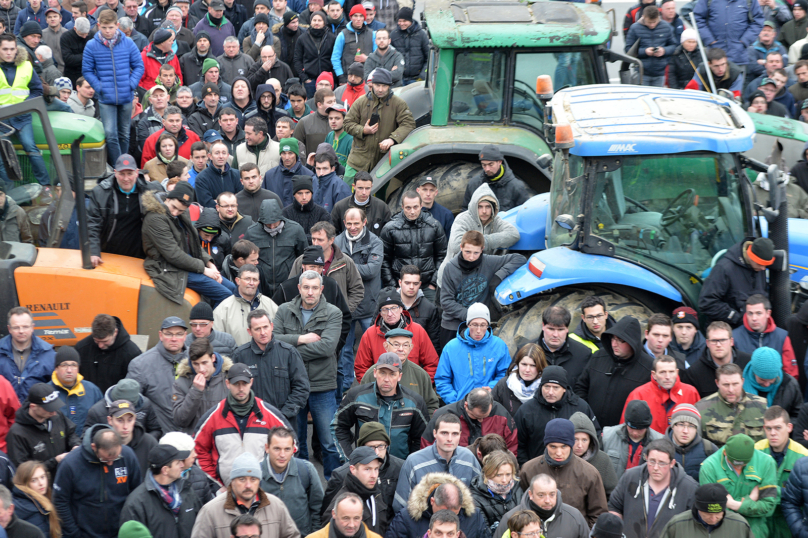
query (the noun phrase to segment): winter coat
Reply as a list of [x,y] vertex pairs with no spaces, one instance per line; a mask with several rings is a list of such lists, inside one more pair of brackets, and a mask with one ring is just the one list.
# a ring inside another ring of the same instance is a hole
[[33,238],[27,213],[9,197],[7,197],[4,206],[0,212],[0,240],[7,241],[28,243],[33,244]]
[[209,50],[205,57],[200,57],[196,47],[194,46],[190,52],[184,54],[179,58],[180,68],[183,80],[189,86],[198,82],[202,79],[201,73],[202,65],[205,59],[214,57]]
[[138,121],[134,117],[131,122],[136,123],[136,136],[138,146],[142,153],[143,146],[147,138],[163,128],[162,124],[163,118],[154,111],[152,107],[148,107],[143,112]]
[[[259,84],[264,84],[270,78],[274,78],[278,79],[282,86],[285,86],[287,80],[296,76],[291,70],[292,61],[286,63],[277,59],[268,72],[263,67],[263,63],[257,60],[251,67],[246,76],[254,93]],[[256,49],[259,47],[253,47]]]
[[723,446],[730,437],[743,432],[757,442],[766,437],[763,428],[763,415],[768,405],[766,399],[746,393],[736,404],[729,404],[717,392],[697,402],[695,406],[701,415],[702,436],[719,446]]
[[[146,397],[140,394],[137,402],[132,402],[135,404],[136,424],[140,424],[144,429],[148,433],[156,439],[162,438],[163,432],[152,402]],[[104,392],[104,398],[100,401],[95,403],[89,410],[84,427],[85,432],[92,426],[96,424],[107,424],[107,419],[109,410],[112,406],[113,399],[111,395],[112,389],[117,385],[112,385]],[[126,374],[124,374],[120,379],[124,378]]]
[[[709,48],[719,48],[725,51],[729,60],[739,65],[746,65],[748,61],[747,49],[757,38],[764,22],[763,13],[758,3],[739,0],[698,0],[693,11],[696,21],[698,31],[705,46]],[[788,46],[781,37],[780,41]]]
[[231,36],[235,36],[236,32],[234,26],[224,15],[220,23],[217,27],[211,22],[208,14],[205,14],[192,30],[195,36],[204,30],[210,37],[210,54],[215,57],[221,56],[224,52],[223,45],[226,38]]
[[219,194],[225,192],[238,193],[242,188],[238,171],[233,169],[228,163],[225,163],[224,170],[220,170],[214,166],[212,162],[209,162],[206,168],[199,173],[196,178],[194,188],[197,198],[197,202],[204,207],[215,208],[215,200]]
[[[183,126],[175,137],[178,139],[179,147],[177,153],[179,156],[189,160],[191,159],[191,147],[195,142],[199,142],[200,138],[192,131]],[[142,165],[157,156],[157,145],[159,137],[165,130],[161,129],[148,137],[144,143],[141,160]]]
[[[224,81],[220,77],[217,83],[220,92],[219,99],[219,103],[224,106],[228,106],[232,99],[232,86]],[[203,97],[202,94],[202,88],[204,85],[204,81],[200,80],[189,86],[196,100],[201,101]]]
[[[744,76],[742,69],[732,61],[728,61],[728,67],[723,77],[718,79],[714,76],[714,82],[717,90],[726,89],[738,95],[743,90]],[[708,80],[706,72],[707,67],[702,63],[697,69],[699,76],[694,76],[691,82],[696,84],[696,89],[703,91],[710,91],[709,88],[704,86]]]
[[[143,170],[148,174],[150,181],[155,182],[161,182],[167,179],[167,164],[157,157],[154,157],[144,164]],[[192,164],[188,160],[180,156],[174,158],[186,166],[191,168]]]
[[545,427],[549,421],[558,418],[568,419],[577,412],[581,412],[594,423],[599,433],[600,427],[594,413],[586,401],[577,396],[570,386],[566,386],[566,391],[560,400],[554,403],[549,403],[543,396],[540,387],[536,390],[532,398],[524,403],[519,409],[514,417],[515,424],[518,435],[518,443],[519,449],[517,454],[520,465],[524,465],[528,461],[544,454],[545,446],[544,441]]
[[650,428],[659,433],[664,433],[668,429],[673,408],[680,404],[694,404],[699,401],[700,397],[696,388],[683,382],[678,377],[672,388],[668,390],[663,389],[652,377],[649,382],[633,390],[627,398],[620,421],[621,424],[625,422],[625,411],[629,402],[635,400],[643,400],[648,403],[653,419]]
[[756,272],[747,264],[745,252],[749,245],[749,241],[745,240],[728,249],[724,256],[716,263],[703,285],[699,298],[699,312],[711,320],[727,321],[732,327],[738,327],[742,322],[746,299],[750,296],[756,294],[767,295],[766,278],[765,271]]
[[[388,450],[387,455],[381,465],[379,471],[378,483],[382,498],[388,507],[388,522],[393,519],[392,505],[396,487],[398,482],[400,471],[403,464],[404,460],[391,455]],[[341,492],[346,477],[350,472],[350,462],[345,464],[333,470],[330,478],[327,484],[325,493],[322,499],[322,505],[321,512],[323,520],[327,519],[330,513],[328,510],[340,490]]]
[[438,409],[432,416],[420,441],[421,449],[434,444],[434,437],[433,433],[436,428],[437,418],[447,413],[454,414],[460,418],[461,430],[459,446],[467,447],[471,445],[480,437],[490,434],[496,434],[503,438],[509,450],[514,454],[517,447],[517,429],[514,421],[506,410],[495,401],[488,416],[480,422],[470,418],[464,408],[464,401],[459,401]]
[[29,404],[26,400],[16,413],[15,422],[10,428],[6,437],[9,459],[16,467],[29,460],[42,461],[52,477],[55,473],[57,466],[56,456],[70,451],[74,447],[80,444],[80,439],[75,432],[75,426],[61,411],[51,418],[41,423],[34,419],[29,412]]
[[[8,431],[15,421],[16,412],[21,407],[17,396],[11,384],[4,378],[0,377],[0,453],[7,452],[6,439]],[[0,484],[3,484],[2,475],[3,464],[0,458]]]
[[508,380],[509,374],[506,373],[506,376],[499,380],[493,389],[491,393],[494,400],[504,407],[507,412],[515,419],[517,411],[523,405],[508,385]]
[[287,168],[281,163],[267,172],[264,177],[262,187],[274,193],[280,197],[283,203],[283,207],[290,205],[294,199],[292,189],[292,183],[294,175],[304,175],[312,178],[313,188],[313,196],[318,192],[319,184],[318,180],[309,169],[303,166],[299,160],[290,168]]
[[[379,148],[379,144],[386,139],[392,139],[396,144],[400,144],[415,129],[415,122],[409,107],[404,100],[390,92],[382,99],[380,99],[371,90],[367,94],[357,99],[350,108],[344,122],[344,130],[353,137],[352,148],[346,164],[358,171],[371,171],[384,155]],[[378,131],[374,134],[364,134],[363,127],[375,112],[379,115]]]
[[442,226],[429,215],[423,212],[414,220],[407,219],[402,211],[394,216],[392,220],[385,225],[380,237],[384,247],[384,256],[381,272],[383,287],[396,287],[399,274],[402,267],[410,264],[418,266],[421,271],[421,278],[422,286],[437,285],[437,269],[446,254],[446,237]]
[[487,386],[493,388],[500,379],[505,376],[511,361],[507,345],[503,340],[493,334],[490,326],[480,341],[472,339],[465,322],[458,327],[457,337],[446,344],[442,352],[435,375],[435,384],[438,395],[446,402],[453,403],[463,399],[473,388]]
[[251,341],[251,336],[246,332],[248,314],[255,309],[264,309],[269,315],[270,319],[274,318],[277,306],[268,296],[258,293],[249,304],[236,290],[233,295],[220,303],[214,311],[214,331],[220,331],[232,335],[237,347]]
[[59,380],[54,369],[51,380],[48,384],[54,388],[59,394],[59,399],[66,404],[61,411],[69,419],[76,425],[76,435],[81,437],[89,410],[97,402],[103,400],[103,394],[99,388],[91,382],[86,380],[79,373],[73,387],[69,388],[65,387]]
[[567,374],[567,379],[571,388],[575,386],[577,380],[586,368],[593,354],[590,348],[576,340],[569,335],[563,345],[555,351],[551,351],[544,342],[543,329],[537,339],[537,343],[541,346],[548,364],[563,367]]
[[[425,330],[420,325],[412,323],[412,318],[408,312],[401,312],[403,323],[400,327],[413,333],[412,342],[413,346],[407,360],[421,367],[428,373],[430,378],[434,380],[436,370],[438,366],[438,356]],[[384,345],[386,332],[381,325],[382,321],[381,315],[377,315],[372,326],[362,335],[354,363],[356,379],[362,379],[369,368],[377,362],[379,356],[385,352]]]
[[[192,533],[192,538],[231,538],[230,523],[241,514],[230,488],[223,494],[219,495],[203,507],[197,516]],[[253,514],[261,523],[262,532],[262,538],[301,538],[294,521],[284,503],[279,498],[265,492],[259,487],[257,495],[259,503]]]
[[[212,346],[215,353],[222,355],[226,358],[231,356],[236,349],[237,345],[233,336],[226,332],[218,331],[214,329],[207,338]],[[186,337],[186,347],[189,347],[196,339],[192,332],[189,332]]]
[[593,466],[570,452],[569,460],[564,465],[549,465],[546,461],[547,456],[543,455],[526,463],[520,470],[520,483],[524,491],[528,491],[531,479],[538,474],[547,474],[555,480],[566,504],[580,511],[589,525],[593,526],[599,515],[607,510],[607,501],[602,480],[599,473]]
[[603,482],[607,499],[619,481],[610,457],[604,451],[600,449],[601,433],[595,429],[595,425],[591,419],[583,413],[575,412],[569,419],[575,427],[575,433],[586,433],[589,437],[589,449],[580,457],[585,461],[591,464],[599,473]]
[[[336,203],[343,199],[350,197],[352,193],[351,189],[334,171],[324,176],[318,177],[319,185],[319,189],[317,194],[314,198],[315,203],[323,207],[330,213]],[[298,123],[299,127],[304,122],[302,121]],[[317,146],[307,146],[311,148]]]
[[251,193],[243,189],[236,194],[237,201],[240,214],[251,218],[253,222],[257,222],[259,217],[260,205],[264,200],[273,199],[277,201],[279,208],[283,205],[280,197],[276,194],[263,188],[259,188],[256,192]]
[[315,80],[323,72],[333,72],[333,67],[331,61],[331,56],[337,36],[328,31],[324,31],[322,36],[315,37],[313,31],[310,29],[298,38],[295,44],[294,57],[292,68],[295,76],[303,83],[307,80]]
[[174,376],[182,360],[187,358],[187,349],[184,345],[182,350],[175,355],[170,354],[160,342],[155,346],[131,361],[128,369],[127,378],[134,379],[140,383],[140,393],[149,398],[159,421],[161,429],[164,434],[178,429],[173,420],[173,388]]
[[279,409],[288,420],[293,424],[299,412],[307,403],[310,391],[310,385],[303,361],[296,348],[292,345],[273,338],[262,352],[254,340],[240,346],[232,356],[236,363],[246,364],[252,372],[255,380],[253,390],[258,397]]
[[207,411],[201,420],[195,438],[195,449],[198,455],[197,463],[211,478],[221,485],[227,486],[230,482],[230,475],[235,458],[246,451],[260,460],[264,454],[268,431],[275,427],[285,427],[291,429],[291,425],[278,409],[255,396],[253,406],[246,416],[243,431],[227,400],[223,399],[214,407]]
[[694,78],[696,69],[702,64],[702,59],[697,49],[689,54],[680,44],[669,59],[669,87],[677,89],[684,89],[687,84]]
[[102,430],[111,429],[107,424],[91,426],[85,433],[80,448],[71,452],[62,460],[55,475],[53,500],[62,524],[62,537],[67,538],[107,538],[116,536],[120,522],[120,516],[126,499],[141,483],[141,470],[134,452],[127,446],[123,446],[120,457],[110,465],[101,463],[91,447],[92,438],[95,433]]
[[672,435],[670,428],[666,434],[673,444],[675,448],[674,458],[684,469],[687,474],[697,481],[699,480],[699,474],[701,466],[704,460],[718,450],[714,443],[701,437],[699,431],[692,441],[686,446],[682,446],[675,442]]
[[[44,537],[50,537],[50,527],[49,516],[50,512],[45,509],[42,504],[26,493],[22,491],[15,485],[11,488],[12,500],[14,507],[14,515],[23,521],[34,525],[41,531]],[[21,536],[20,534],[14,533],[13,537]]]
[[343,30],[335,33],[336,39],[331,56],[331,62],[336,76],[339,77],[341,83],[347,82],[347,70],[354,61],[356,54],[361,53],[367,55],[376,50],[375,36],[375,32],[363,23],[359,30],[355,29],[352,24],[347,24]]
[[[784,494],[787,482],[797,461],[802,458],[808,455],[808,451],[801,445],[790,439],[784,451],[785,455],[780,463],[775,460],[777,467],[777,484],[780,489],[781,495]],[[778,504],[774,514],[769,520],[769,528],[770,536],[774,538],[790,538],[792,535],[789,530],[789,526],[783,514],[782,507],[783,498]],[[755,444],[755,449],[771,455],[772,453],[768,440],[764,439]]]
[[743,314],[743,324],[733,330],[732,336],[734,340],[734,346],[739,350],[751,354],[760,347],[768,347],[773,349],[781,355],[784,372],[793,376],[798,376],[797,361],[786,330],[777,327],[773,319],[769,317],[765,329],[761,332],[754,331],[749,325],[746,314]]
[[144,66],[140,51],[131,39],[123,35],[121,31],[117,30],[117,42],[111,50],[104,42],[100,32],[96,33],[94,37],[87,43],[84,49],[82,68],[82,74],[94,89],[98,100],[101,104],[114,105],[126,105],[132,102],[134,90],[138,85],[144,73]]
[[218,131],[220,129],[219,120],[219,115],[222,109],[221,103],[217,103],[217,108],[212,114],[207,108],[204,101],[200,100],[196,105],[195,111],[187,117],[186,123],[189,129],[202,138],[207,130],[214,130]]
[[784,486],[781,488],[781,499],[780,506],[784,517],[792,534],[796,538],[806,538],[808,535],[808,528],[804,513],[804,507],[808,498],[808,458],[801,458],[796,460]]
[[143,482],[129,495],[123,507],[120,520],[121,524],[131,520],[140,522],[149,529],[152,534],[164,538],[190,538],[193,525],[199,512],[204,504],[202,500],[198,499],[190,482],[181,478],[174,482],[181,499],[176,516],[166,504],[157,486],[151,479],[152,473],[150,469]]
[[[789,218],[808,218],[808,193],[799,186],[790,176],[786,176],[786,198],[788,202],[788,214]],[[770,198],[768,180],[764,176],[753,182],[753,188],[756,200],[767,208],[769,205]],[[783,96],[791,94],[793,99],[797,98],[791,93],[794,91],[792,85]],[[779,98],[775,97],[775,101]]]
[[47,28],[46,18],[45,15],[47,7],[47,3],[41,3],[38,11],[34,11],[29,4],[18,12],[17,17],[13,26],[6,26],[6,32],[9,33],[13,30],[14,35],[19,36],[21,28],[27,21],[34,21],[38,23],[41,29]]
[[75,87],[77,79],[83,75],[82,71],[83,67],[83,55],[86,44],[93,38],[89,36],[82,38],[76,33],[75,29],[71,29],[61,36],[60,41],[62,55],[64,63],[64,76],[70,79]]
[[[626,470],[634,467],[628,467],[631,447],[627,431],[627,427],[623,424],[613,426],[605,427],[603,431],[603,450],[611,459],[615,472],[618,477],[622,477]],[[637,450],[641,452],[635,456],[641,456],[647,444],[655,440],[664,438],[664,435],[654,430],[649,428],[646,434],[640,442]],[[639,461],[641,464],[642,460],[640,457]]]
[[491,493],[486,484],[483,475],[479,475],[472,479],[470,486],[472,497],[477,508],[483,515],[490,530],[493,535],[499,535],[504,529],[499,529],[500,521],[504,514],[518,506],[521,502],[523,497],[523,492],[518,482],[514,482],[511,490],[505,498],[499,495]]
[[503,161],[502,168],[502,175],[497,179],[488,178],[482,170],[475,176],[470,178],[467,184],[461,210],[466,212],[471,207],[476,214],[476,208],[470,204],[473,195],[483,183],[489,186],[498,203],[498,212],[507,211],[524,203],[531,197],[531,191],[523,181],[514,175],[507,162]]
[[648,527],[648,505],[651,492],[648,486],[649,475],[646,464],[628,470],[621,478],[609,500],[609,510],[621,514],[624,521],[624,537],[629,538],[660,538],[668,521],[674,516],[689,510],[693,507],[696,491],[700,485],[688,475],[678,463],[670,471],[670,483],[660,503],[650,529]]
[[382,535],[386,532],[388,524],[392,518],[393,513],[391,509],[384,500],[381,488],[376,483],[373,489],[369,489],[364,486],[357,477],[350,473],[345,476],[342,487],[331,501],[331,505],[323,507],[323,519],[326,519],[335,507],[335,501],[341,494],[348,493],[354,493],[360,496],[362,500],[363,510],[363,523],[368,530]]
[[320,516],[323,500],[323,487],[313,464],[306,460],[299,458],[291,458],[289,462],[282,482],[277,482],[266,455],[261,461],[262,476],[261,487],[266,493],[277,496],[284,503],[294,521],[301,536],[307,536],[316,529],[320,527]]
[[[797,418],[803,405],[803,394],[800,389],[799,384],[796,379],[787,374],[783,374],[783,378],[781,384],[774,397],[772,405],[777,405],[786,410],[789,414],[793,423]],[[761,397],[766,398],[767,394],[762,392]]]
[[[631,25],[625,43],[625,51],[628,52],[635,43],[639,41],[639,47],[637,51],[637,57],[642,61],[645,75],[655,77],[664,75],[669,62],[670,56],[674,53],[679,41],[674,36],[673,26],[661,19],[653,30],[647,26],[643,16],[638,21]],[[649,48],[664,48],[664,55],[660,57],[646,55],[646,49]]]
[[[327,115],[323,116],[316,109],[310,114],[306,115],[298,121],[295,127],[293,135],[297,140],[313,151],[322,143],[324,142],[327,135],[331,130],[329,126]],[[324,201],[331,199],[315,193],[314,196],[317,204],[325,206]],[[330,212],[331,208],[336,200],[332,200],[332,204],[325,208]],[[337,178],[346,187],[348,186],[341,179]],[[333,196],[338,193],[330,193]]]
[[39,383],[46,383],[50,381],[54,366],[55,351],[52,345],[35,335],[32,336],[31,350],[21,373],[17,366],[14,356],[14,350],[10,334],[0,339],[0,373],[12,386],[20,402],[24,402],[28,396],[28,392],[33,385]]
[[[542,535],[569,538],[589,538],[589,526],[580,511],[563,502],[561,491],[557,491],[557,500],[552,516],[541,521]],[[524,494],[518,506],[505,513],[500,520],[498,528],[502,530],[508,528],[507,524],[510,518],[517,512],[523,510],[532,510],[530,498],[527,494]],[[503,532],[503,538],[510,538],[509,530],[507,536]]]
[[[322,276],[327,276],[335,281],[338,285],[342,294],[348,302],[349,309],[353,312],[359,305],[364,297],[364,288],[362,284],[361,276],[353,260],[339,249],[336,245],[332,245],[333,253],[332,261],[327,272]],[[295,260],[289,274],[289,278],[298,277],[302,272],[302,255]]]
[[[339,340],[336,347],[340,349],[344,346],[350,327],[351,314],[346,299],[335,280],[327,276],[323,276],[323,289],[322,296],[328,303],[337,307],[340,311],[342,315],[342,319]],[[272,298],[275,304],[283,304],[291,301],[300,296],[298,285],[298,277],[293,277],[285,281],[278,286],[275,293]]]
[[[788,21],[781,27],[780,32],[777,38],[779,42],[783,44],[787,48],[791,47],[796,42],[806,37],[808,29],[808,21],[804,16],[801,20],[793,19]],[[799,58],[795,58],[791,61],[795,62]],[[788,59],[784,58],[784,65]]]
[[140,423],[136,422],[132,431],[132,438],[127,445],[134,452],[140,466],[141,472],[141,478],[145,479],[146,474],[149,469],[149,453],[158,443],[157,439],[153,436],[146,433],[144,428]]
[[[347,233],[339,233],[334,240],[334,248],[338,249],[345,256],[349,256],[353,262],[361,279],[364,292],[361,300],[352,310],[352,320],[371,318],[376,311],[376,300],[381,289],[381,279],[380,272],[383,256],[383,245],[380,239],[369,232],[367,226],[362,236],[357,242],[351,242],[348,238]],[[333,267],[336,260],[336,255],[331,267]],[[330,270],[328,276],[333,276]]]
[[235,57],[231,58],[224,53],[216,58],[220,66],[220,78],[225,81],[231,82],[237,77],[245,77],[255,62],[250,56],[239,51]]
[[[594,408],[598,410],[598,420],[603,427],[619,424],[622,408],[631,391],[643,384],[649,379],[653,366],[652,358],[644,351],[641,342],[641,330],[639,322],[631,316],[625,316],[602,334],[603,349],[593,354],[586,369],[578,379],[574,388],[575,393],[582,398]],[[616,336],[629,344],[633,351],[632,357],[626,360],[617,360],[613,354],[611,343],[612,336]]]
[[367,224],[366,228],[378,237],[381,233],[384,227],[390,220],[392,215],[388,205],[380,199],[373,196],[369,197],[369,202],[364,206],[359,206],[356,202],[354,196],[350,196],[335,203],[331,215],[331,221],[337,231],[338,235],[345,230],[344,223],[344,215],[347,210],[351,208],[360,208],[365,211],[367,219]]
[[158,60],[154,51],[154,43],[150,42],[140,53],[144,69],[142,77],[139,81],[139,86],[146,90],[151,90],[156,84],[156,80],[159,76],[162,65],[171,65],[174,69],[180,85],[182,85],[183,81],[180,63],[178,58],[173,51],[169,50],[164,60]]
[[[0,8],[0,20],[2,20],[6,29],[8,30],[12,30],[16,22],[17,17],[21,10],[14,2],[11,2],[8,9]],[[43,34],[45,29],[43,28]]]
[[684,356],[684,363],[685,369],[688,369],[697,362],[706,348],[706,340],[701,332],[696,332],[694,339],[690,347],[686,351],[674,338],[669,346],[674,352],[678,352]]
[[192,384],[197,373],[187,358],[182,359],[178,364],[172,390],[173,412],[173,424],[182,431],[189,434],[193,434],[200,419],[208,410],[216,405],[228,395],[229,391],[225,385],[225,377],[233,363],[231,359],[221,356],[218,352],[214,352],[215,366],[214,372],[206,384],[205,391],[201,391]]
[[368,76],[377,68],[383,68],[391,72],[393,84],[391,88],[401,87],[404,74],[406,67],[406,62],[404,56],[390,44],[387,51],[384,55],[380,54],[378,48],[369,54],[364,64],[364,80],[367,80]]
[[[705,346],[704,350],[698,360],[690,363],[690,368],[680,371],[680,376],[681,382],[694,386],[698,390],[700,398],[705,398],[718,390],[715,384],[715,371],[718,367],[710,355],[709,349]],[[736,364],[743,370],[751,359],[751,355],[732,348],[733,357],[732,362]]]
[[682,513],[673,517],[663,531],[662,538],[753,538],[753,534],[749,524],[744,517],[730,510],[726,511],[722,520],[716,527],[709,529],[697,519],[697,511],[693,508],[691,511]]
[[786,48],[776,40],[768,47],[762,44],[758,39],[748,47],[747,51],[749,59],[747,70],[747,81],[765,74],[765,67],[757,62],[759,60],[765,60],[767,56],[770,52],[777,52],[781,54],[783,58],[783,64],[788,66],[788,52]]
[[391,43],[393,47],[401,53],[405,60],[404,79],[415,79],[423,76],[424,70],[429,54],[429,39],[425,31],[422,30],[419,22],[413,21],[410,27],[403,31],[396,27],[390,34]]
[[330,214],[321,206],[316,204],[313,198],[304,205],[300,205],[294,198],[291,203],[284,208],[282,213],[284,217],[299,224],[303,229],[304,233],[306,234],[307,242],[311,242],[310,228],[318,222],[330,222]]
[[279,144],[268,137],[265,137],[264,141],[256,146],[252,146],[247,144],[246,140],[235,148],[232,168],[238,171],[241,165],[252,163],[258,166],[260,175],[264,175],[271,169],[279,165],[280,161]]
[[[780,490],[777,478],[777,470],[775,462],[772,457],[759,450],[755,450],[751,460],[738,475],[728,462],[725,449],[721,449],[708,458],[702,465],[700,476],[700,484],[721,483],[727,489],[727,493],[735,499],[742,500],[742,505],[736,512],[745,517],[749,524],[755,538],[766,538],[770,536],[768,521],[773,515],[780,498]],[[756,486],[759,491],[759,498],[755,501],[747,496]]]

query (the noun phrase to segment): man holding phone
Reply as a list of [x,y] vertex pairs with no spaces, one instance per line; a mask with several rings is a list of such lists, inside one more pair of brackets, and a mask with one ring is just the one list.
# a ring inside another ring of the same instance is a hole
[[657,6],[650,5],[643,10],[640,20],[631,25],[626,39],[625,50],[627,54],[632,48],[636,48],[636,56],[642,61],[644,73],[642,85],[663,87],[665,79],[665,70],[668,64],[670,56],[674,53],[677,43],[674,37],[673,27],[661,19]]
[[344,121],[344,130],[353,137],[353,150],[348,157],[345,176],[345,181],[351,183],[357,171],[370,172],[394,144],[401,143],[415,127],[414,119],[406,103],[390,91],[392,84],[392,74],[386,69],[378,68],[371,73],[368,81],[372,90],[367,94],[358,98],[351,107]]

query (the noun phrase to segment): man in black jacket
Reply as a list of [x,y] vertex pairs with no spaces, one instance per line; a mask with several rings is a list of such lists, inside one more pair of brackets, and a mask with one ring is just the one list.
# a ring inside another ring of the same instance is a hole
[[71,450],[79,445],[80,441],[75,432],[75,425],[59,411],[65,405],[54,388],[44,383],[38,383],[30,388],[28,397],[16,414],[15,422],[10,428],[6,437],[9,459],[17,468],[21,463],[31,460],[43,462],[51,476],[55,475],[57,465]]
[[147,434],[143,425],[137,422],[137,416],[135,406],[132,402],[125,400],[115,400],[108,409],[107,423],[120,435],[123,445],[129,446],[135,454],[141,467],[141,476],[145,481],[149,463],[149,453],[158,443],[154,436]]
[[[249,313],[247,317],[247,331],[251,337],[251,341],[237,348],[232,357],[234,362],[246,364],[253,373],[253,378],[257,380],[252,387],[256,396],[278,408],[290,422],[294,424],[299,410],[306,405],[310,391],[309,381],[302,359],[294,346],[279,341],[273,338],[273,323],[266,310],[258,309]],[[280,371],[285,375],[276,375]]]
[[[382,497],[381,489],[378,482],[379,471],[384,459],[371,448],[367,447],[360,447],[351,452],[349,472],[346,476],[342,488],[337,492],[334,501],[338,498],[341,493],[350,492],[359,495],[363,502],[363,515],[362,519],[368,530],[383,536],[391,519],[391,510]],[[332,504],[323,509],[323,513],[328,515],[335,506]]]
[[159,444],[149,452],[149,468],[143,481],[127,498],[122,510],[120,524],[132,520],[140,522],[151,532],[152,536],[166,537],[175,537],[190,536],[198,513],[204,504],[197,497],[190,482],[181,478],[184,467],[184,460],[190,456],[190,451],[180,451],[171,445]]
[[[537,342],[543,349],[548,365],[562,366],[566,372],[570,387],[574,387],[578,378],[586,367],[592,355],[591,350],[585,345],[569,337],[569,327],[571,320],[571,313],[563,306],[557,305],[547,308],[542,314],[542,331],[538,338]],[[535,455],[541,455],[541,451]]]
[[212,58],[210,51],[210,38],[208,33],[203,30],[196,34],[195,39],[195,45],[190,52],[183,54],[179,60],[184,84],[186,86],[190,86],[198,82],[202,79],[202,70],[203,62],[208,58]]
[[[63,33],[60,39],[60,46],[65,67],[64,71],[64,75],[72,81],[74,88],[77,84],[78,78],[82,76],[82,72],[83,54],[85,46],[90,38],[89,34],[91,29],[89,21],[82,16],[80,19],[76,20],[73,28]],[[10,31],[9,27],[5,31]]]
[[319,75],[324,72],[332,72],[331,55],[337,37],[326,28],[326,14],[320,10],[311,15],[310,27],[307,32],[300,36],[296,41],[293,65],[293,72],[305,85],[307,94],[314,95],[314,82]]
[[119,318],[106,314],[98,314],[94,319],[91,326],[91,334],[77,343],[75,348],[81,359],[79,372],[86,380],[95,384],[104,393],[119,380],[126,377],[129,362],[135,357],[141,354],[141,350],[131,339]]
[[[794,351],[795,357],[805,357],[808,350],[808,302],[805,302],[797,313],[789,317],[786,323],[786,328]],[[798,359],[797,362],[799,375],[798,379],[802,392],[805,393],[806,381],[806,374],[804,362]]]
[[631,316],[624,316],[613,327],[605,331],[602,337],[603,348],[592,356],[587,367],[577,381],[574,392],[598,411],[598,420],[603,427],[619,424],[624,404],[632,390],[648,382],[653,366],[653,359],[644,351],[641,340],[642,334],[639,321]]
[[485,145],[478,156],[483,170],[476,176],[469,179],[465,192],[463,203],[461,207],[461,211],[467,210],[473,194],[479,186],[485,183],[491,188],[500,204],[499,211],[506,211],[525,203],[531,196],[532,190],[520,179],[515,176],[505,160],[500,150],[495,145]]
[[405,265],[401,269],[398,281],[398,288],[404,308],[410,315],[413,320],[425,329],[438,355],[443,351],[440,345],[440,330],[441,318],[437,308],[434,303],[425,297],[421,288],[421,271],[416,265]]
[[413,20],[413,9],[406,7],[402,7],[396,17],[398,27],[391,32],[390,37],[392,46],[404,56],[405,62],[405,68],[402,81],[405,86],[423,77],[427,60],[429,55],[429,39],[426,33],[420,26],[418,22]]
[[383,200],[371,195],[373,180],[368,172],[358,171],[354,177],[354,192],[352,196],[343,199],[334,204],[331,214],[331,220],[338,234],[344,232],[344,215],[348,208],[359,208],[365,211],[367,219],[367,229],[379,237],[384,227],[391,220],[391,212],[389,207]]
[[730,325],[722,321],[717,321],[710,324],[705,331],[706,339],[706,346],[699,359],[684,370],[680,369],[680,376],[681,382],[695,387],[699,393],[700,398],[704,398],[716,392],[717,388],[715,381],[717,368],[726,364],[733,363],[744,369],[751,359],[751,355],[735,349]]

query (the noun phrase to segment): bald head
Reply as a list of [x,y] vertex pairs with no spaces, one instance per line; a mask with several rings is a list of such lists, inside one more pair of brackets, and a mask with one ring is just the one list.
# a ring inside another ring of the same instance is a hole
[[433,513],[442,510],[449,510],[457,514],[461,511],[462,497],[460,490],[455,484],[449,483],[444,483],[436,488],[430,501],[433,508]]

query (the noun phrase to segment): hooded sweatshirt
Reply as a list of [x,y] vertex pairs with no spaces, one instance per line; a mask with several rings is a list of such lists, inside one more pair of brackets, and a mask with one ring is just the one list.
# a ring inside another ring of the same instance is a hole
[[217,268],[221,271],[225,257],[230,254],[231,242],[229,234],[222,229],[218,213],[214,208],[205,208],[201,213],[194,226],[198,231],[205,227],[218,228],[219,232],[210,241],[206,241],[199,237],[203,251],[207,252],[214,262]]
[[575,412],[569,419],[573,424],[575,428],[575,433],[587,433],[589,436],[589,449],[580,457],[596,468],[600,474],[603,482],[607,498],[618,483],[618,478],[616,474],[610,458],[599,446],[601,435],[595,428],[593,421],[585,414],[581,412]]

